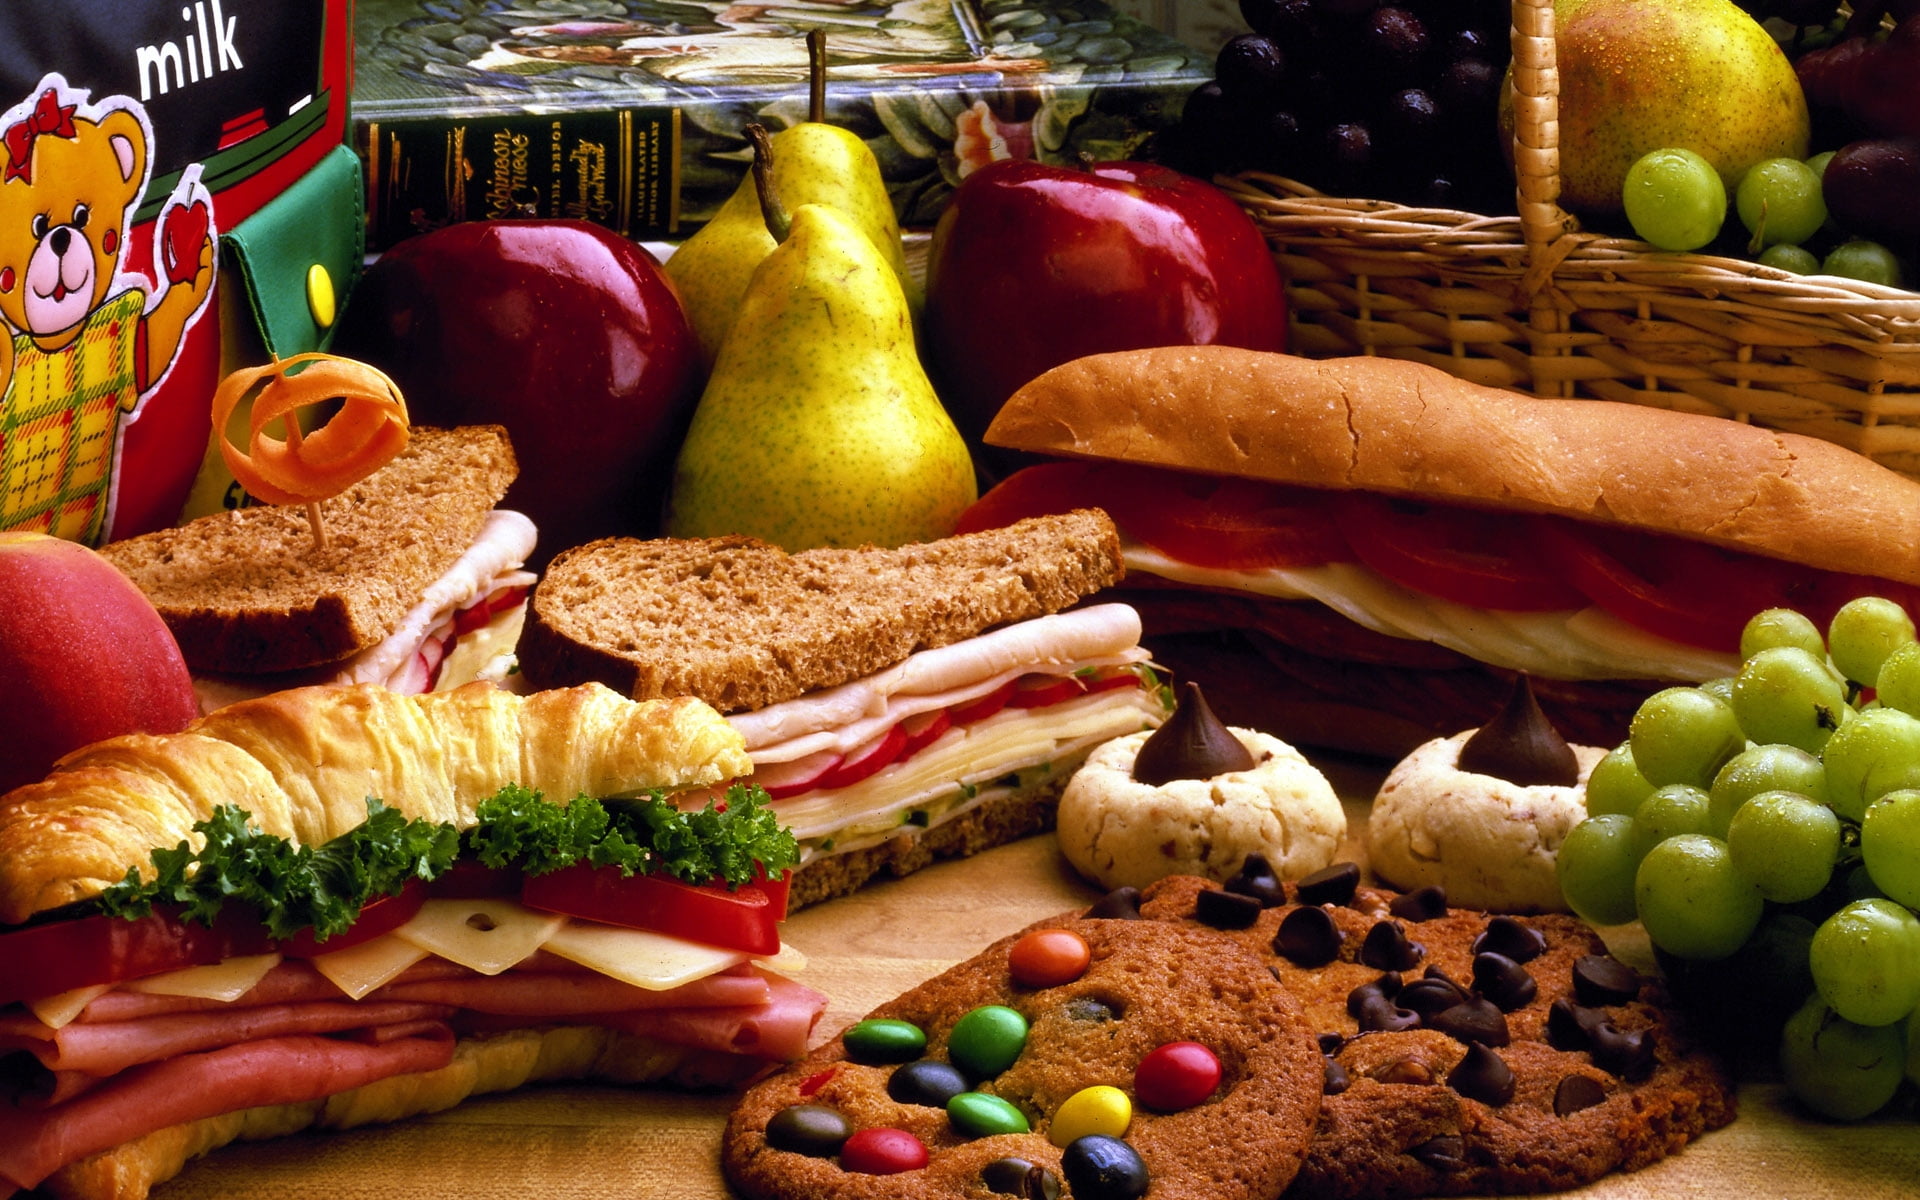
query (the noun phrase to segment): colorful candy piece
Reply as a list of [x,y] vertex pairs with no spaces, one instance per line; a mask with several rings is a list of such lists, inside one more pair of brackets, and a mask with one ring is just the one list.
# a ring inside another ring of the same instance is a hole
[[1085,974],[1091,959],[1091,952],[1084,938],[1068,929],[1041,929],[1024,935],[1009,950],[1009,970],[1015,982],[1025,987],[1042,988],[1062,985],[1078,979]]
[[946,1108],[950,1121],[959,1132],[968,1137],[982,1137],[1000,1134],[1030,1133],[1030,1124],[1019,1108],[1003,1098],[992,1094],[969,1091],[955,1096],[947,1102]]
[[1193,1107],[1207,1100],[1219,1085],[1223,1072],[1219,1059],[1207,1046],[1192,1041],[1178,1041],[1159,1046],[1142,1058],[1135,1071],[1134,1092],[1143,1106],[1165,1113]]
[[1062,1169],[1075,1200],[1132,1200],[1147,1194],[1151,1181],[1146,1165],[1132,1147],[1119,1138],[1093,1133],[1076,1140],[1065,1148],[1062,1158]]
[[983,1079],[997,1075],[1016,1062],[1024,1048],[1028,1032],[1028,1021],[1018,1011],[1003,1005],[984,1005],[971,1010],[956,1023],[949,1035],[949,1056],[954,1063],[973,1077]]
[[1063,1148],[1087,1135],[1103,1135],[1116,1138],[1124,1135],[1132,1120],[1132,1104],[1126,1093],[1119,1088],[1108,1085],[1094,1085],[1077,1091],[1061,1104],[1054,1114],[1048,1132],[1050,1142]]
[[774,1115],[767,1125],[766,1136],[768,1144],[776,1148],[816,1157],[830,1157],[839,1152],[852,1133],[851,1125],[845,1116],[833,1108],[815,1104],[791,1105]]
[[912,1132],[890,1127],[874,1127],[860,1130],[851,1135],[840,1149],[840,1164],[847,1172],[875,1175],[889,1175],[924,1167],[930,1158],[927,1147]]
[[851,1025],[842,1035],[849,1057],[857,1062],[872,1064],[907,1062],[919,1057],[925,1049],[927,1040],[925,1032],[909,1021],[891,1019],[866,1019]]

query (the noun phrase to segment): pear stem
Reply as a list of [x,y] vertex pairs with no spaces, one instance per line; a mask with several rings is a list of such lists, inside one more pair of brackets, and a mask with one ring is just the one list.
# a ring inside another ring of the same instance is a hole
[[806,37],[809,65],[809,122],[824,123],[826,119],[826,34],[818,28],[807,31]]
[[772,140],[765,127],[755,123],[747,126],[745,131],[754,148],[752,175],[763,219],[769,232],[777,243],[785,242],[791,226],[791,216],[780,201],[772,177],[773,155]]

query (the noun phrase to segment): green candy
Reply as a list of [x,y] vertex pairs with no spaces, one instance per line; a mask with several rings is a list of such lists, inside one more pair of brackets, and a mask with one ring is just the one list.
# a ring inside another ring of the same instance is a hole
[[1020,1013],[1006,1006],[988,1005],[972,1009],[956,1023],[949,1036],[949,1059],[974,1078],[990,1078],[1007,1069],[1016,1061],[1024,1048],[1028,1033],[1028,1022]]
[[856,1023],[844,1032],[843,1041],[849,1056],[856,1061],[869,1064],[904,1062],[920,1057],[926,1046],[926,1035],[920,1028],[907,1021],[894,1019],[867,1019]]
[[949,1118],[956,1129],[965,1136],[976,1137],[1030,1132],[1030,1126],[1024,1114],[1013,1104],[998,1096],[977,1092],[965,1092],[950,1098],[946,1107]]

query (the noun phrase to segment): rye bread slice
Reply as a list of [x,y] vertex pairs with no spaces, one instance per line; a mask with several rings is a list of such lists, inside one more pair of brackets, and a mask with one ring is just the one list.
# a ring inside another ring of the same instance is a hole
[[398,457],[339,496],[320,503],[329,543],[317,548],[304,506],[263,506],[235,509],[106,545],[100,551],[146,594],[174,634],[191,671],[251,675],[334,663],[383,640],[431,585],[466,551],[518,471],[506,430],[500,426],[414,427],[407,447]]

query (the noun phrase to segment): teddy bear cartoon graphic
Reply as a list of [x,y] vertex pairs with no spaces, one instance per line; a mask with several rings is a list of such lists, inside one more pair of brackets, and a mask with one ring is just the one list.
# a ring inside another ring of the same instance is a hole
[[114,489],[115,462],[124,429],[168,372],[188,329],[206,306],[216,277],[212,200],[196,164],[185,169],[157,218],[151,258],[158,284],[127,268],[129,232],[150,179],[152,132],[145,110],[129,96],[110,96],[96,104],[57,74],[48,74],[27,99],[0,117],[0,314],[8,328],[0,328],[0,529],[31,529],[95,545],[104,534]]

